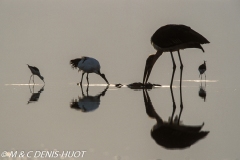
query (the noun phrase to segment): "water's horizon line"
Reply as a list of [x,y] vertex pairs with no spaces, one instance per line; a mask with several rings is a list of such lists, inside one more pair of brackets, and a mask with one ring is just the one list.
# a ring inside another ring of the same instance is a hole
[[[181,81],[187,82],[214,82],[212,83],[217,82],[220,80],[183,80]],[[180,81],[181,80],[174,80],[176,81]]]
[[[35,84],[33,83],[11,83],[7,84],[3,84],[6,86],[21,86],[36,85],[42,85],[44,84],[36,83]],[[199,83],[200,82],[215,83],[219,81],[220,80],[192,80],[188,79],[190,80],[181,80],[184,82],[195,82]],[[107,86],[108,84],[102,83],[104,84],[99,84],[95,83],[97,84],[82,84],[82,86]],[[163,85],[159,86],[155,86],[156,88],[159,87],[164,87],[162,88],[171,87],[168,85]],[[115,84],[109,84],[110,88],[111,87],[115,87],[117,85]],[[123,88],[124,87],[128,87],[128,84],[121,84]],[[172,86],[175,88],[180,87],[178,86]],[[69,83],[71,85],[75,83]],[[179,80],[173,80],[176,81],[181,81]],[[78,85],[80,86],[79,83]]]
[[14,83],[10,84],[3,84],[6,86],[20,86],[33,85],[42,85],[40,84],[35,84],[31,83],[29,84],[25,83],[21,83],[17,84],[18,83]]

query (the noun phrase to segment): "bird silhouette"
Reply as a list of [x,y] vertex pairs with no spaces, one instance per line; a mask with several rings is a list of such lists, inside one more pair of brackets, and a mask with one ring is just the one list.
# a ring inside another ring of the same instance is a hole
[[[152,36],[151,38],[151,42],[153,46],[157,51],[156,54],[152,54],[147,58],[144,73],[143,80],[143,84],[147,83],[153,67],[158,58],[164,53],[162,52],[170,52],[172,60],[174,73],[175,71],[176,67],[176,66],[174,58],[172,52],[177,51],[181,66],[180,67],[181,71],[180,78],[180,85],[181,87],[182,80],[182,76],[183,64],[181,59],[180,52],[179,50],[189,48],[196,48],[201,49],[204,53],[204,50],[201,45],[202,44],[210,43],[206,38],[189,27],[184,25],[169,24],[159,28]],[[172,87],[173,79],[174,74],[173,72],[170,87]]]
[[33,82],[35,85],[34,79],[34,75],[37,75],[45,84],[44,79],[43,75],[42,77],[38,68],[34,66],[31,66],[27,64],[32,74],[30,77],[29,84],[32,76],[33,78]]
[[206,80],[206,76],[205,72],[207,68],[206,67],[206,62],[204,59],[204,63],[200,65],[198,69],[200,74],[199,75],[200,78],[200,75],[202,80],[202,75],[204,72],[205,76],[205,80]]
[[84,57],[86,56],[79,58],[78,58],[71,60],[70,61],[70,65],[71,65],[73,69],[77,69],[78,67],[79,71],[82,71],[82,77],[80,83],[82,86],[82,80],[85,73],[87,73],[87,76],[86,77],[88,85],[89,85],[89,81],[88,76],[89,73],[95,73],[99,75],[105,80],[108,85],[109,83],[107,79],[106,79],[105,75],[100,72],[100,63],[96,59],[89,57]]

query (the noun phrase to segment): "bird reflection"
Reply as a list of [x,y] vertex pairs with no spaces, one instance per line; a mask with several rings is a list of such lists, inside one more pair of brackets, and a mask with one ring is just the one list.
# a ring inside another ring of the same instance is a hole
[[95,96],[89,96],[88,93],[88,87],[90,86],[87,86],[87,90],[86,91],[87,95],[84,94],[83,89],[81,84],[82,97],[78,97],[78,99],[73,99],[70,105],[70,106],[72,109],[81,110],[83,112],[90,112],[95,110],[99,107],[100,103],[100,97],[105,95],[106,92],[109,87],[109,85],[107,85],[107,87],[99,94]]
[[203,100],[204,98],[204,103],[206,100],[206,82],[205,80],[205,85],[203,88],[202,84],[202,80],[201,83],[201,85],[199,91],[199,98],[200,96]]
[[208,131],[201,131],[202,127],[203,127],[204,123],[201,125],[191,126],[182,124],[180,120],[181,115],[183,107],[182,106],[178,117],[177,114],[174,119],[173,119],[175,111],[175,103],[173,94],[172,93],[173,104],[173,108],[172,115],[170,116],[168,121],[163,121],[163,119],[158,115],[153,106],[150,98],[147,91],[144,88],[143,93],[146,110],[147,115],[152,118],[156,119],[157,122],[153,127],[151,131],[151,135],[154,140],[155,140],[157,144],[167,149],[183,149],[189,147],[198,141],[206,136],[210,132]]
[[36,85],[32,85],[32,90],[30,85],[29,84],[30,93],[32,93],[32,94],[27,104],[35,102],[37,102],[39,98],[42,91],[44,91],[44,86],[36,93],[34,93],[34,86]]

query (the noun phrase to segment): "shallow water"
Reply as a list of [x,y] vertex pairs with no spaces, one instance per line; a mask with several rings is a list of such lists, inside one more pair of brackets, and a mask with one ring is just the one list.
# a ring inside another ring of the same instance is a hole
[[[90,84],[87,95],[87,86],[83,84],[83,89],[76,84],[56,85],[46,85],[38,84],[34,85],[18,84],[6,84],[1,87],[1,107],[0,117],[1,127],[1,151],[38,151],[86,151],[83,159],[120,160],[129,160],[136,159],[140,160],[177,159],[222,159],[225,157],[228,159],[239,159],[239,146],[238,138],[240,130],[236,124],[240,119],[237,111],[238,103],[239,88],[231,88],[217,87],[217,80],[200,81],[194,80],[183,81],[182,94],[183,108],[180,120],[184,125],[198,126],[204,124],[201,130],[210,132],[206,136],[190,146],[186,148],[180,148],[170,149],[157,144],[151,135],[151,131],[156,122],[155,118],[150,118],[147,113],[142,90],[132,90],[126,87],[117,88],[113,85],[107,86],[104,84]],[[149,95],[153,107],[158,115],[166,122],[172,114],[173,106],[171,94],[169,86],[165,85],[164,87],[160,87],[147,91]],[[179,115],[180,109],[180,88],[177,86],[173,86],[173,92],[176,105],[175,115]],[[206,100],[199,96],[200,84],[206,92]],[[70,106],[74,98],[78,107],[83,105],[86,109]],[[38,94],[37,99],[30,100],[32,93]]]

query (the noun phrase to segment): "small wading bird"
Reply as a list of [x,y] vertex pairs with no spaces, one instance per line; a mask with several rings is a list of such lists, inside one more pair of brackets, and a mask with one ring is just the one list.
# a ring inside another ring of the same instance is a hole
[[100,72],[100,66],[99,62],[95,59],[90,57],[82,57],[80,58],[75,59],[71,60],[70,59],[70,63],[73,69],[77,69],[78,67],[79,71],[82,71],[82,76],[80,84],[81,86],[82,84],[83,75],[86,73],[87,73],[86,80],[87,78],[87,83],[89,84],[88,78],[88,74],[91,73],[95,73],[99,75],[105,80],[108,85],[109,85],[109,83],[105,76],[105,75]]
[[33,78],[33,82],[35,85],[34,79],[34,75],[37,75],[45,84],[44,79],[43,75],[42,77],[38,68],[34,66],[31,66],[27,64],[32,73],[32,75],[30,77],[29,84],[32,76]]
[[167,25],[160,28],[153,34],[151,38],[151,42],[153,46],[157,51],[157,53],[149,56],[146,61],[145,69],[144,74],[143,80],[143,84],[146,84],[150,75],[152,69],[154,65],[157,60],[162,54],[164,52],[170,52],[172,60],[173,66],[173,72],[170,87],[172,87],[173,78],[175,73],[176,65],[173,57],[172,52],[177,51],[178,53],[179,58],[181,66],[180,69],[181,69],[180,80],[180,85],[181,87],[182,73],[183,65],[181,59],[180,53],[180,49],[192,48],[196,48],[201,49],[204,53],[204,50],[201,45],[202,44],[210,43],[208,40],[198,33],[190,28],[190,27],[184,25],[180,25],[170,24],[171,25]]
[[205,76],[205,80],[206,78],[206,73],[205,75],[206,67],[206,61],[204,59],[204,63],[200,65],[198,69],[200,73],[199,76],[200,78],[200,75],[202,80],[202,75],[204,72]]

